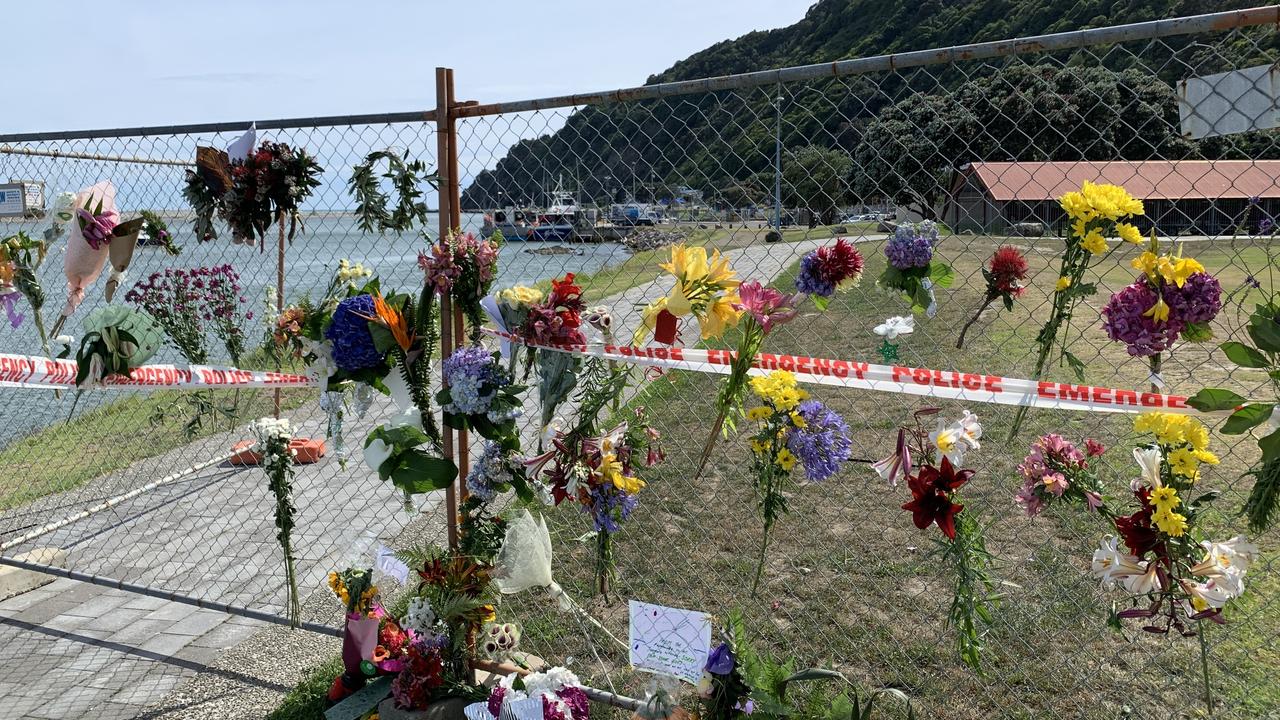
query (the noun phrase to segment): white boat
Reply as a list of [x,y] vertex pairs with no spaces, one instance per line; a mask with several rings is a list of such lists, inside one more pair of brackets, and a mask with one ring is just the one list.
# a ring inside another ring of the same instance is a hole
[[513,206],[496,210],[491,215],[486,214],[481,234],[488,238],[499,231],[506,241],[566,241],[573,238],[582,218],[581,210],[573,193],[564,189],[562,182],[558,182],[554,190],[548,193],[549,202],[545,210],[521,209]]

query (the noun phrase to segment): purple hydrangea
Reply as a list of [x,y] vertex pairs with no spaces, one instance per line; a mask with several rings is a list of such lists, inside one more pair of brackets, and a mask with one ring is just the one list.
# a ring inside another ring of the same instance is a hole
[[330,325],[325,331],[325,338],[333,343],[333,360],[340,369],[349,372],[375,367],[383,362],[383,354],[377,350],[368,325],[368,318],[375,316],[373,297],[367,294],[347,298],[340,302],[334,312]]
[[621,530],[620,522],[628,518],[638,505],[638,497],[617,491],[610,485],[599,485],[591,488],[590,493],[591,505],[583,508],[590,512],[593,518],[594,528],[597,532],[615,533]]
[[1184,322],[1171,311],[1169,321],[1157,322],[1143,315],[1157,302],[1157,294],[1144,278],[1113,294],[1102,311],[1104,320],[1103,327],[1109,338],[1126,344],[1131,357],[1147,357],[1170,349],[1185,327]]
[[472,466],[467,476],[466,483],[469,492],[485,502],[491,501],[501,489],[504,489],[517,479],[517,473],[523,473],[523,467],[518,459],[511,452],[504,449],[500,443],[486,440],[482,453]]
[[493,394],[488,386],[494,374],[492,355],[481,347],[472,346],[459,349],[443,362],[443,377],[449,388],[450,402],[443,407],[445,412],[462,415],[481,414],[486,413]]
[[1221,288],[1218,280],[1208,273],[1198,272],[1188,277],[1182,288],[1173,285],[1165,284],[1163,293],[1166,302],[1169,306],[1171,320],[1175,317],[1183,323],[1192,324],[1204,324],[1213,320],[1221,308]]
[[934,246],[938,238],[938,232],[935,224],[929,221],[924,221],[917,224],[904,224],[897,227],[885,246],[885,253],[891,265],[900,270],[904,270],[928,266],[932,259]]
[[800,402],[796,411],[804,422],[803,427],[797,426],[789,430],[786,442],[787,449],[796,456],[804,467],[806,478],[811,482],[821,482],[833,476],[839,471],[841,463],[849,458],[851,447],[849,428],[841,416],[828,408],[817,400],[811,399]]
[[831,297],[835,291],[835,284],[829,281],[822,271],[821,264],[815,253],[810,252],[802,258],[799,273],[796,278],[796,287],[799,292],[822,297]]

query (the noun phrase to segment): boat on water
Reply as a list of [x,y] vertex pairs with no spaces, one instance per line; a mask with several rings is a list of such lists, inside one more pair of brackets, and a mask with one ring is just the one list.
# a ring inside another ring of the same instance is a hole
[[575,238],[578,230],[584,222],[585,216],[577,201],[573,192],[564,189],[562,183],[558,183],[548,195],[549,201],[545,209],[526,209],[512,206],[495,210],[492,214],[485,214],[482,234],[485,238],[500,232],[506,241],[567,241]]

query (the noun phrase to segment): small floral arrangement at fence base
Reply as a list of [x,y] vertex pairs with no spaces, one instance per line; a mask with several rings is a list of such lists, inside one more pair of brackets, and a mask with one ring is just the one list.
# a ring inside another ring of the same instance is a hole
[[982,269],[983,276],[986,282],[986,289],[983,301],[972,317],[963,326],[957,340],[956,347],[961,350],[968,330],[995,300],[1000,299],[1006,310],[1012,311],[1015,299],[1023,294],[1029,266],[1026,258],[1020,249],[1013,246],[1001,246],[993,254],[987,266]]
[[[1059,348],[1059,333],[1070,321],[1073,311],[1079,303],[1097,292],[1096,284],[1083,282],[1086,272],[1099,264],[1103,255],[1109,255],[1106,237],[1115,236],[1130,244],[1139,245],[1143,242],[1143,235],[1130,221],[1144,214],[1142,201],[1133,197],[1121,186],[1084,181],[1080,190],[1066,193],[1059,201],[1070,223],[1052,302],[1050,316],[1036,337],[1038,355],[1031,379],[1039,381],[1054,350],[1059,349],[1061,358],[1070,366],[1080,381],[1084,379],[1084,363],[1063,347]],[[1018,434],[1028,406],[1022,406],[1017,411],[1008,437],[1011,441]]]
[[468,720],[510,720],[533,716],[551,720],[589,720],[589,700],[577,676],[564,667],[554,667],[547,670],[523,675],[514,673],[503,678],[493,687],[486,701],[469,706],[464,710]]
[[261,418],[250,426],[257,440],[256,450],[262,457],[261,466],[268,479],[268,487],[275,498],[275,523],[277,527],[277,538],[281,546],[285,562],[285,578],[288,591],[287,614],[293,627],[299,627],[301,610],[292,544],[292,532],[295,525],[295,510],[292,500],[292,482],[294,475],[295,451],[291,450],[292,428],[287,418]]
[[1221,289],[1217,280],[1196,260],[1182,257],[1180,249],[1175,255],[1157,255],[1157,242],[1153,232],[1150,247],[1131,263],[1144,274],[1136,282],[1113,294],[1102,311],[1103,327],[1110,339],[1124,343],[1130,356],[1149,358],[1152,384],[1158,389],[1164,384],[1160,376],[1161,352],[1170,349],[1179,338],[1192,342],[1204,342],[1214,337],[1209,324],[1216,316],[1221,307]]
[[748,419],[758,423],[760,429],[751,438],[753,481],[763,522],[763,533],[752,591],[756,593],[763,571],[771,529],[781,515],[787,512],[787,491],[796,465],[803,469],[806,481],[813,483],[823,482],[835,476],[849,457],[851,446],[848,426],[841,417],[799,387],[792,372],[774,371],[767,375],[754,377],[750,381],[751,390],[762,403],[747,412]]
[[344,672],[334,679],[328,692],[329,699],[336,702],[364,686],[367,677],[377,674],[377,667],[374,663],[377,652],[381,619],[380,607],[377,603],[378,589],[373,580],[373,573],[371,569],[348,568],[341,571],[331,571],[327,579],[329,587],[344,606],[344,623],[342,657]]
[[969,451],[978,450],[983,430],[975,415],[966,411],[958,420],[949,423],[940,418],[933,432],[924,427],[924,418],[941,413],[938,408],[925,408],[914,413],[914,424],[900,427],[894,454],[872,465],[873,469],[892,484],[905,476],[912,499],[901,507],[911,513],[913,524],[922,531],[936,525],[944,537],[935,541],[937,554],[953,571],[952,598],[947,621],[955,634],[956,647],[962,660],[981,675],[985,628],[994,622],[994,612],[998,602],[992,571],[994,557],[986,548],[981,524],[972,511],[967,513],[959,491],[975,474],[975,470],[959,468]]
[[924,313],[931,317],[936,311],[935,287],[949,288],[954,281],[954,271],[946,264],[936,260],[934,255],[939,235],[937,225],[931,221],[926,220],[918,223],[904,223],[896,228],[893,235],[886,241],[884,250],[888,263],[878,280],[881,287],[902,292],[911,303],[913,313]]
[[441,405],[446,425],[460,429],[472,429],[485,438],[512,449],[519,449],[519,436],[515,426],[523,401],[520,396],[526,388],[514,383],[508,370],[501,364],[499,352],[492,353],[479,346],[458,348],[443,364],[443,376],[444,386],[437,395],[437,402]]
[[[1252,532],[1260,533],[1271,527],[1276,518],[1280,500],[1280,401],[1251,401],[1229,389],[1206,387],[1187,400],[1189,405],[1203,412],[1226,411],[1232,412],[1219,431],[1226,435],[1242,435],[1256,428],[1262,428],[1256,443],[1261,451],[1261,460],[1245,474],[1255,480],[1243,510]],[[1235,341],[1224,342],[1218,347],[1236,367],[1267,371],[1273,396],[1280,400],[1280,298],[1272,297],[1268,302],[1257,304],[1249,317],[1247,333],[1252,344]]]

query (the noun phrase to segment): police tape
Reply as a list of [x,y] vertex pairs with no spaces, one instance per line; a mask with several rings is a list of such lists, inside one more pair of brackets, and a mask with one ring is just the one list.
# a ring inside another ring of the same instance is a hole
[[[138,366],[127,376],[117,375],[107,376],[99,386],[108,389],[162,388],[167,389],[255,388],[266,387],[281,388],[318,387],[320,382],[311,375],[200,365],[181,366],[164,364]],[[78,365],[74,360],[10,354],[0,354],[0,388],[74,388]]]
[[[852,360],[828,359],[782,354],[759,353],[754,360],[749,374],[763,374],[777,369],[794,373],[800,382],[880,392],[913,395],[967,402],[1095,412],[1136,413],[1154,410],[1188,414],[1197,412],[1188,406],[1184,396],[1079,384],[1021,379],[982,373],[937,370],[899,365],[884,365]],[[640,347],[607,344],[559,345],[532,343],[511,334],[486,328],[484,332],[508,341],[531,347],[657,368],[728,374],[735,354],[731,351],[668,346]]]

